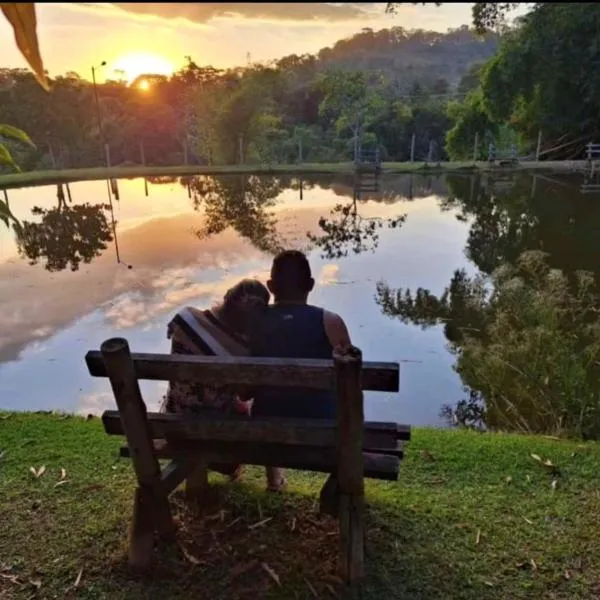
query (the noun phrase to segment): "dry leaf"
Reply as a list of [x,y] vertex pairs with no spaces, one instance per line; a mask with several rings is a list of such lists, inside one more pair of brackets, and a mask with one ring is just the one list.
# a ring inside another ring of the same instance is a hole
[[572,576],[571,573],[572,572],[568,569],[565,569],[564,574],[564,576],[566,580],[570,580]]
[[232,569],[230,575],[232,579],[236,578],[254,568],[258,563],[258,559],[254,559],[246,563],[238,566]]
[[296,518],[294,517],[292,517],[290,527],[290,531],[292,532],[295,530],[296,526]]
[[530,475],[526,475],[526,479],[529,484],[531,481],[531,479]]
[[44,473],[46,469],[46,467],[45,466],[41,466],[37,471],[34,467],[30,467],[30,472],[35,476],[33,477],[37,478],[41,477]]
[[305,578],[304,579],[304,580],[312,594],[315,598],[318,598],[318,595],[315,589],[309,581]]
[[427,450],[425,449],[421,451],[421,454],[422,458],[428,461],[433,461],[435,460],[434,456]]
[[538,569],[536,562],[535,563],[534,559],[530,559],[530,563],[532,567],[533,571],[537,571]]
[[555,441],[561,441],[561,438],[557,437],[558,436],[546,435],[541,436],[546,439],[552,440]]
[[525,517],[522,518],[530,525],[533,525],[533,522],[529,519]]
[[552,481],[551,486],[552,490],[556,490],[558,482],[556,479]]
[[84,571],[84,567],[81,567],[78,574],[74,584],[75,589],[76,588],[80,585],[82,577]]
[[65,469],[63,468],[61,468],[61,480],[65,480],[67,476],[67,473]]
[[54,484],[55,489],[56,487],[60,486],[69,482],[69,480],[65,479],[63,480],[61,480]]
[[484,584],[490,587],[494,587],[494,583],[489,581],[484,581]]
[[555,466],[551,461],[550,459],[546,459],[543,464],[548,467],[553,468],[555,468]]
[[252,525],[248,526],[248,529],[251,530],[262,526],[272,520],[272,517],[269,517]]
[[508,484],[510,484],[512,481],[512,476],[508,476],[505,478],[505,482]]
[[522,561],[524,562],[517,563],[516,566],[519,569],[524,569],[529,566],[530,563],[526,562],[528,561]]
[[481,536],[481,531],[482,530],[478,529],[476,537],[475,545],[479,545]]
[[281,587],[281,583],[279,577],[275,571],[266,563],[262,562],[261,565],[262,567],[267,573],[276,583],[279,587]]
[[40,589],[42,585],[42,582],[39,580],[30,580],[29,583],[33,586],[38,589]]
[[39,49],[37,33],[37,23],[34,3],[0,3],[0,7],[6,18],[12,25],[17,46],[33,71],[37,80],[47,92],[49,87],[42,60]]
[[542,462],[542,460],[540,456],[536,454],[531,454],[531,457],[535,460],[539,462]]

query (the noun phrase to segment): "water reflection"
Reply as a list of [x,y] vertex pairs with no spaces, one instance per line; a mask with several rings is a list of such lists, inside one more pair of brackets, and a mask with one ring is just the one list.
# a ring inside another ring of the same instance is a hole
[[428,287],[394,288],[384,281],[378,282],[376,301],[385,315],[425,329],[441,324],[456,361],[455,367],[468,389],[469,398],[461,400],[453,416],[456,420],[471,424],[482,417],[488,426],[551,433],[572,433],[586,437],[598,437],[600,433],[600,337],[598,329],[600,266],[600,205],[580,192],[580,178],[547,176],[498,178],[490,175],[472,178],[449,174],[447,179],[450,193],[441,203],[442,209],[457,211],[457,218],[470,224],[464,254],[480,269],[478,275],[469,275],[464,268],[457,269],[441,294],[432,293]]
[[[31,210],[32,215],[40,217],[40,222],[22,221],[21,226],[15,229],[15,233],[18,252],[33,265],[45,258],[45,269],[49,271],[59,271],[69,267],[71,271],[77,271],[81,263],[88,264],[102,253],[113,239],[106,212],[111,206],[106,204],[72,204],[70,188],[59,184],[57,188],[57,206],[49,209],[36,206]],[[65,196],[65,188],[71,203],[69,204]]]

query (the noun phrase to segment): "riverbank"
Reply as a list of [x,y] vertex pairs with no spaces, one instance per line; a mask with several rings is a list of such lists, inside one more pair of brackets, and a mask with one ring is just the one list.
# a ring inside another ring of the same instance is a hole
[[[265,165],[193,166],[189,165],[173,166],[117,166],[109,168],[100,167],[90,168],[36,171],[0,175],[0,189],[7,189],[24,186],[44,185],[64,182],[118,178],[153,177],[203,175],[250,174],[274,175],[283,173],[295,175],[310,174],[354,174],[354,163],[328,163],[327,164]],[[404,162],[400,163],[383,163],[381,174],[419,173],[438,174],[455,171],[525,171],[543,171],[566,172],[583,170],[586,161],[553,161],[533,162],[522,162],[512,167],[495,167],[486,162],[453,162],[429,164]]]
[[[121,439],[104,435],[100,420],[54,415],[0,413],[0,598],[134,598],[305,598],[328,597],[337,588],[333,573],[337,536],[335,523],[316,514],[316,499],[324,478],[316,474],[289,472],[289,491],[282,495],[265,494],[263,471],[250,467],[241,482],[231,485],[215,474],[215,496],[206,516],[193,515],[178,497],[173,500],[181,547],[161,549],[152,578],[140,581],[129,576],[126,567],[126,533],[130,518],[134,479],[130,462],[117,456]],[[367,482],[369,517],[366,598],[463,599],[596,598],[600,592],[599,513],[600,508],[599,479],[600,444],[563,441],[547,438],[417,428],[402,465],[400,483]],[[263,561],[279,576],[280,587],[262,566]],[[531,455],[550,460],[556,468],[543,465]]]

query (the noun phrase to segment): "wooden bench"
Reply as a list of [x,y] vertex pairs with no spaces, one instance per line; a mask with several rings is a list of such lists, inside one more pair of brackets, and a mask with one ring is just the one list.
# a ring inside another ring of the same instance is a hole
[[[197,496],[206,487],[206,464],[212,462],[274,466],[331,473],[321,493],[321,510],[338,517],[340,524],[339,574],[349,583],[362,579],[364,555],[364,477],[388,480],[397,480],[404,442],[410,438],[410,427],[393,423],[363,422],[363,390],[399,391],[399,367],[397,363],[363,363],[360,350],[353,348],[343,354],[334,354],[333,360],[300,360],[261,358],[176,356],[155,354],[131,354],[126,339],[116,338],[103,342],[100,351],[89,351],[85,358],[90,375],[109,378],[119,411],[106,411],[102,418],[107,434],[127,436],[127,447],[121,449],[121,455],[132,458],[138,484],[134,497],[133,521],[130,533],[129,562],[135,569],[147,569],[151,564],[155,532],[166,539],[174,536],[174,525],[168,500],[168,495],[186,479],[186,494]],[[193,381],[204,384],[253,386],[272,385],[336,390],[338,416],[337,421],[253,418],[231,415],[183,415],[147,413],[138,384],[139,379],[174,381]],[[158,459],[172,459],[161,472]]]

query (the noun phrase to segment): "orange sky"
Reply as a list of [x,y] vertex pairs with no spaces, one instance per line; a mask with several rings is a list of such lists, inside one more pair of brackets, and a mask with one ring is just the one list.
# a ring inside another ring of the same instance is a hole
[[[266,60],[294,53],[315,52],[339,39],[356,33],[366,26],[376,29],[394,26],[429,29],[441,31],[470,22],[471,8],[470,3],[418,6],[408,3],[401,6],[396,16],[385,15],[385,4],[351,3],[138,3],[38,3],[38,28],[44,61],[51,75],[74,71],[89,79],[90,67],[106,60],[105,77],[116,78],[115,69],[122,68],[129,80],[153,65],[158,72],[180,67],[188,54],[199,64],[226,67],[246,64],[249,54],[252,61]],[[15,46],[9,24],[2,20],[0,27],[1,67],[19,67],[25,65]]]

